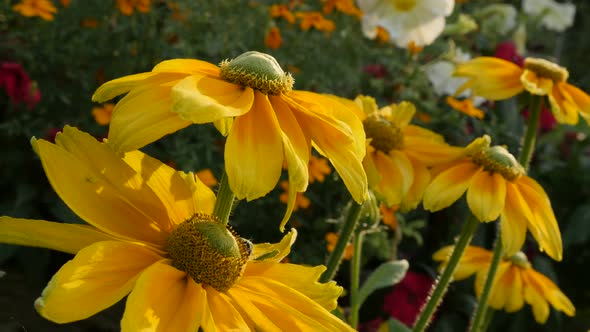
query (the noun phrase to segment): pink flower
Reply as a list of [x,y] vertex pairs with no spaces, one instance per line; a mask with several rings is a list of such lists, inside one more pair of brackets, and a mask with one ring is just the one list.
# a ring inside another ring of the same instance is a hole
[[522,67],[523,67],[524,63],[524,58],[516,51],[516,47],[514,43],[509,41],[508,41],[497,44],[494,56],[505,60],[510,61]]
[[0,65],[0,87],[3,87],[14,104],[24,103],[28,108],[32,108],[41,100],[41,94],[35,82],[31,81],[28,75],[21,66],[20,64],[12,62],[2,62]]
[[399,284],[395,285],[393,289],[389,294],[385,296],[383,310],[393,317],[402,322],[408,326],[412,326],[427,298],[434,281],[432,278],[424,274],[411,271],[408,271],[405,277]]

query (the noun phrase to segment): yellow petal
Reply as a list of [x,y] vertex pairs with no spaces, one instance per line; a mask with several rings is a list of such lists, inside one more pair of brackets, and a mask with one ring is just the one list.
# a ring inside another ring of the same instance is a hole
[[590,96],[586,93],[580,89],[570,84],[564,82],[557,84],[560,90],[569,95],[574,103],[577,105],[578,111],[582,117],[586,118],[586,121],[590,122]]
[[409,157],[422,163],[429,167],[432,166],[438,165],[452,161],[464,155],[464,149],[462,148],[450,146],[443,141],[436,140],[431,137],[419,136],[406,136],[404,131],[404,146],[403,150]]
[[172,89],[171,94],[173,102],[172,109],[180,118],[197,124],[213,122],[224,118],[240,116],[250,111],[254,101],[254,93],[252,89],[248,87],[244,88],[239,85],[227,82],[221,79],[213,77],[197,75],[191,75],[178,82]]
[[73,254],[77,253],[79,250],[96,242],[103,241],[112,240],[112,237],[90,226],[84,225],[68,224],[38,220],[14,218],[3,216],[0,219],[0,242],[4,243],[27,246],[47,248]]
[[376,151],[371,145],[367,145],[367,153],[363,159],[362,164],[367,176],[369,187],[373,188],[377,187],[381,180],[381,176],[378,171],[376,166],[374,160],[376,156]]
[[464,63],[458,65],[453,75],[469,79],[456,91],[455,96],[468,89],[472,89],[474,94],[491,100],[500,100],[510,98],[522,92],[524,88],[520,80],[522,69],[512,62],[493,57],[478,57]]
[[471,211],[479,220],[484,222],[493,221],[498,218],[504,207],[506,196],[506,181],[499,173],[491,173],[487,171],[481,170],[473,176],[471,183],[467,192],[467,201]]
[[249,295],[242,290],[239,286],[229,289],[227,294],[233,301],[236,305],[235,307],[241,314],[248,324],[251,331],[260,331],[279,332],[283,331],[274,323],[274,317],[268,317],[249,299]]
[[505,310],[508,312],[515,312],[519,310],[523,307],[524,303],[524,298],[523,283],[521,275],[521,268],[516,266],[512,266],[506,273],[504,273],[503,277],[499,282],[503,284],[506,289],[508,290],[506,295]]
[[574,125],[578,123],[578,114],[581,110],[575,102],[572,97],[569,93],[567,88],[563,87],[568,83],[561,83],[561,82],[554,85],[552,91],[549,95],[549,100],[552,112],[557,122],[562,123]]
[[521,81],[525,89],[532,94],[537,95],[547,95],[551,93],[553,86],[553,80],[549,78],[546,78],[539,76],[533,71],[526,69],[525,68],[521,76]]
[[389,106],[390,110],[390,115],[389,117],[391,122],[395,123],[398,127],[402,128],[408,125],[412,119],[416,111],[415,105],[409,102],[404,101],[399,104],[393,104]]
[[376,188],[375,188],[378,193],[383,196],[389,206],[400,204],[403,198],[409,190],[414,178],[412,164],[403,153],[395,150],[393,150],[387,155],[380,151],[376,152],[374,160],[375,165],[378,171],[381,176],[381,180]]
[[431,179],[430,172],[427,167],[420,163],[408,157],[412,165],[413,171],[413,180],[410,187],[408,191],[403,198],[400,207],[401,211],[409,211],[415,209],[421,201],[426,188],[429,184]]
[[182,74],[174,73],[170,74],[164,73],[158,73],[146,72],[122,77],[114,80],[109,81],[100,86],[95,92],[92,97],[93,101],[101,103],[109,100],[119,95],[126,93],[135,88],[149,86],[156,86],[181,79],[188,74]]
[[63,266],[53,277],[43,291],[42,296],[36,300],[35,307],[42,316],[54,322],[61,323],[71,322],[87,318],[115,304],[130,292],[136,280],[144,269],[162,258],[152,251],[140,246],[129,243],[117,241],[102,241],[93,244],[80,250],[77,255]]
[[190,173],[179,172],[180,175],[184,180],[192,193],[193,204],[197,213],[202,213],[211,215],[213,212],[216,199],[214,192],[202,181],[194,173],[188,172]]
[[534,270],[530,269],[525,271],[521,274],[523,279],[524,297],[525,301],[532,306],[534,317],[537,322],[542,324],[546,322],[548,318],[550,311],[549,306],[546,300],[543,295],[543,291],[531,275],[530,272]]
[[154,72],[171,72],[197,74],[205,74],[213,76],[219,76],[221,70],[215,65],[204,61],[193,59],[173,59],[163,61],[156,65],[152,70]]
[[[490,293],[488,300],[488,305],[494,309],[499,310],[503,308],[506,300],[506,294],[507,290],[505,289],[504,285],[498,282],[508,270],[510,267],[510,263],[503,261],[501,261],[498,267]],[[479,299],[483,290],[484,285],[486,281],[489,268],[489,260],[486,267],[478,271],[477,272],[475,280],[474,288],[477,298]]]
[[526,237],[527,225],[527,221],[532,219],[532,213],[530,210],[528,205],[522,196],[517,186],[510,182],[507,182],[506,187],[506,197],[505,206],[501,216],[501,231],[503,250],[506,256],[511,256],[517,253],[523,245]]
[[297,237],[297,232],[295,228],[292,228],[281,240],[279,243],[264,243],[254,244],[252,251],[251,256],[253,260],[279,262],[289,254],[291,247],[295,241]]
[[527,275],[529,279],[529,282],[534,283],[537,289],[541,289],[545,298],[554,308],[565,313],[570,317],[575,315],[575,307],[571,302],[550,279],[538,272],[531,269],[527,271]]
[[210,312],[215,325],[216,330],[221,331],[248,331],[249,329],[248,325],[244,320],[238,310],[234,306],[229,296],[223,293],[221,293],[209,286],[205,286],[207,291],[207,299]]
[[54,189],[65,203],[81,218],[106,233],[138,240],[157,245],[163,245],[164,239],[162,231],[170,221],[162,204],[148,186],[144,185],[143,179],[110,149],[87,134],[67,126],[56,138],[57,145],[41,140],[33,142],[40,157],[47,176]]
[[146,269],[137,280],[135,286],[127,299],[125,311],[121,323],[122,332],[143,331],[151,331],[155,332],[164,331],[197,331],[201,323],[203,311],[206,305],[206,293],[200,285],[196,283],[183,272],[165,263],[165,261],[160,261]]
[[279,126],[277,118],[266,95],[255,90],[256,97],[251,111],[244,115],[235,119],[233,126],[226,143],[225,150],[226,171],[228,176],[230,186],[238,199],[245,198],[249,201],[265,195],[275,187],[281,174],[283,159],[283,151],[282,132]]
[[424,209],[432,211],[437,211],[449,206],[460,198],[470,185],[472,177],[481,167],[469,161],[461,161],[452,164],[450,167],[436,176],[425,190],[423,199]]
[[[454,273],[453,278],[457,280],[466,279],[475,273],[488,268],[490,263],[491,256],[491,252],[482,248],[474,246],[467,246]],[[433,260],[442,262],[438,270],[442,270],[448,261],[455,246],[447,246],[440,249],[433,254]]]

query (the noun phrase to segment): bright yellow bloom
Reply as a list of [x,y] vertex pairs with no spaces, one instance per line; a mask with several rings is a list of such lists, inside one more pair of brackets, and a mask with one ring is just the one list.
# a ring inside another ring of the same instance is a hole
[[54,18],[53,14],[57,13],[57,9],[51,1],[47,0],[22,0],[21,2],[13,6],[12,7],[14,11],[18,12],[22,15],[27,17],[31,17],[38,16],[47,21],[52,21]]
[[67,126],[56,138],[56,145],[44,140],[33,140],[33,145],[41,160],[50,183],[64,202],[89,225],[67,224],[46,221],[0,217],[0,242],[48,248],[76,255],[55,274],[34,306],[43,317],[58,323],[66,323],[87,318],[113,305],[128,295],[121,326],[122,331],[224,331],[230,330],[289,331],[324,331],[351,330],[344,322],[330,314],[342,289],[333,282],[322,284],[316,281],[326,267],[309,267],[279,263],[289,252],[296,235],[292,230],[280,243],[253,245],[211,216],[215,201],[214,193],[190,173],[179,172],[138,151],[128,152],[121,158],[109,148],[89,135]]
[[218,184],[218,181],[210,169],[206,168],[196,172],[196,176],[208,187],[212,188]]
[[[525,302],[531,305],[535,319],[539,323],[545,323],[549,315],[549,303],[557,310],[561,311],[570,316],[575,316],[575,307],[567,297],[549,278],[534,270],[523,253],[519,252],[512,256],[504,257],[499,264],[488,302],[490,307],[497,310],[503,309],[507,312],[515,312],[521,309]],[[472,246],[468,246],[465,251],[454,274],[454,279],[459,280],[465,279],[476,273],[475,286],[475,294],[480,298],[492,257],[492,253],[482,248]],[[433,255],[433,259],[441,262],[441,270],[447,263],[453,248],[451,245],[439,250]]]
[[352,16],[361,17],[362,13],[358,7],[357,8],[352,0],[323,0],[323,12],[328,15],[332,13],[334,9],[336,9],[341,12],[348,15]]
[[407,101],[378,109],[374,98],[361,96],[354,100],[363,108],[364,113],[360,114],[368,140],[367,153],[363,162],[368,178],[370,187],[374,189],[377,195],[386,201],[389,206],[398,205],[405,211],[413,209],[420,203],[425,188],[430,182],[430,173],[428,167],[453,160],[461,155],[461,149],[452,147],[445,143],[443,137],[426,129],[409,124],[416,111],[415,106]]
[[92,112],[92,114],[96,122],[100,125],[108,125],[110,121],[113,110],[115,106],[114,104],[110,103],[106,103],[101,107],[93,107]]
[[465,157],[434,169],[435,176],[424,192],[423,207],[431,211],[438,211],[451,205],[467,191],[467,202],[472,213],[482,222],[494,221],[500,216],[503,248],[507,255],[513,255],[521,248],[525,240],[527,227],[539,244],[541,251],[545,251],[549,256],[558,261],[562,260],[562,243],[560,231],[548,197],[542,187],[534,180],[526,175],[524,170],[515,158],[502,146],[490,146],[490,139],[487,135],[476,140],[465,149]]
[[327,19],[323,16],[321,12],[297,12],[295,17],[301,18],[300,27],[302,30],[306,31],[313,27],[314,28],[320,31],[331,32],[335,29],[335,23],[331,20]]
[[[325,236],[325,240],[327,241],[326,248],[328,252],[332,252],[334,249],[339,238],[337,234],[333,232],[327,232]],[[344,253],[342,257],[346,260],[350,260],[352,258],[353,254],[353,245],[349,243],[346,247]]]
[[286,20],[291,24],[294,24],[296,20],[295,15],[290,11],[286,5],[282,4],[275,4],[270,7],[270,11],[271,17],[275,18],[282,17]]
[[331,174],[332,170],[328,163],[327,159],[310,155],[308,170],[309,168],[309,183],[313,183],[317,180],[319,182],[324,182],[326,175]]
[[308,184],[308,165],[312,144],[330,160],[357,202],[362,202],[367,196],[367,180],[361,163],[365,153],[363,125],[354,114],[353,108],[359,108],[353,103],[346,103],[339,98],[308,92],[291,90],[293,80],[290,75],[284,73],[274,58],[263,53],[247,52],[232,60],[222,62],[221,67],[199,60],[181,59],[165,61],[159,64],[150,72],[128,76],[105,83],[94,94],[93,101],[107,101],[118,95],[129,92],[116,106],[111,121],[108,140],[108,144],[117,151],[129,151],[139,148],[168,134],[193,124],[214,122],[223,133],[229,133],[225,147],[225,166],[231,188],[238,198],[250,200],[264,196],[275,187],[280,177],[283,160],[287,161],[290,185],[289,202],[281,227],[286,223],[291,213],[297,192],[305,191]]
[[[293,211],[296,211],[300,209],[300,208],[305,209],[309,208],[311,201],[302,193],[298,192],[295,201],[293,208]],[[288,204],[289,200],[289,182],[287,181],[281,181],[280,185],[284,192],[280,194],[279,199],[282,203]]]
[[446,99],[447,104],[451,106],[454,109],[469,116],[474,117],[480,120],[484,118],[484,112],[474,106],[472,100],[470,99],[458,100],[448,95]]
[[135,9],[143,13],[149,13],[151,6],[151,0],[116,0],[119,9],[121,13],[128,16],[132,15]]
[[268,32],[264,40],[265,45],[270,48],[272,49],[276,49],[280,47],[283,41],[280,33],[280,29],[276,27],[271,27]]
[[525,58],[524,69],[509,61],[492,57],[478,57],[457,66],[453,76],[467,77],[469,79],[455,92],[458,94],[467,89],[472,89],[474,94],[491,100],[500,100],[510,98],[525,90],[535,95],[547,96],[554,116],[559,123],[574,124],[578,123],[578,114],[590,122],[590,96],[578,88],[566,82],[569,74],[566,69],[543,59]]

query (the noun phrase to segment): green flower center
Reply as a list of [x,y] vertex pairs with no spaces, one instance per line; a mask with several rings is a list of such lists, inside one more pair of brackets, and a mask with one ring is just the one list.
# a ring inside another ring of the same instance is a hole
[[241,276],[252,249],[250,242],[239,237],[233,229],[227,227],[215,217],[203,214],[196,214],[195,216],[179,225],[170,235],[167,240],[166,249],[174,267],[187,273],[195,282],[208,285],[221,292],[225,292],[232,287]]
[[416,0],[392,0],[394,7],[399,11],[404,11],[402,12],[409,11],[415,7],[416,5]]
[[526,269],[531,267],[531,265],[526,256],[524,253],[519,251],[519,252],[512,256],[507,258],[507,259],[513,263],[513,264]]
[[366,137],[371,139],[371,146],[387,154],[392,150],[397,149],[402,149],[404,137],[401,129],[393,123],[382,117],[377,115],[372,115],[363,120],[363,125],[366,135]]
[[569,76],[569,73],[567,69],[544,59],[536,58],[525,58],[524,68],[534,72],[537,76],[550,79],[555,82],[563,82],[567,80]]
[[274,57],[267,54],[254,51],[250,51],[244,53],[230,61],[226,60],[222,61],[220,65],[221,71],[221,78],[229,82],[243,86],[246,86],[259,91],[265,94],[277,95],[291,91],[294,81],[290,74],[284,72]]
[[472,161],[477,164],[482,166],[487,171],[501,174],[506,180],[513,181],[525,174],[525,170],[511,154],[503,146],[496,146],[490,147],[488,146],[476,151],[472,153]]

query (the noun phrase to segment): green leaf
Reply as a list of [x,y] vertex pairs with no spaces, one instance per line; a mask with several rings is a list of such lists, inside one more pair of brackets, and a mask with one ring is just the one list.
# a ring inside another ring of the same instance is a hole
[[390,318],[387,322],[387,331],[392,332],[411,332],[412,330],[403,323],[398,320],[394,318]]
[[408,261],[404,260],[397,261],[392,261],[383,263],[370,275],[362,286],[359,291],[359,308],[360,308],[369,295],[373,293],[375,290],[397,284],[405,275],[409,267]]

